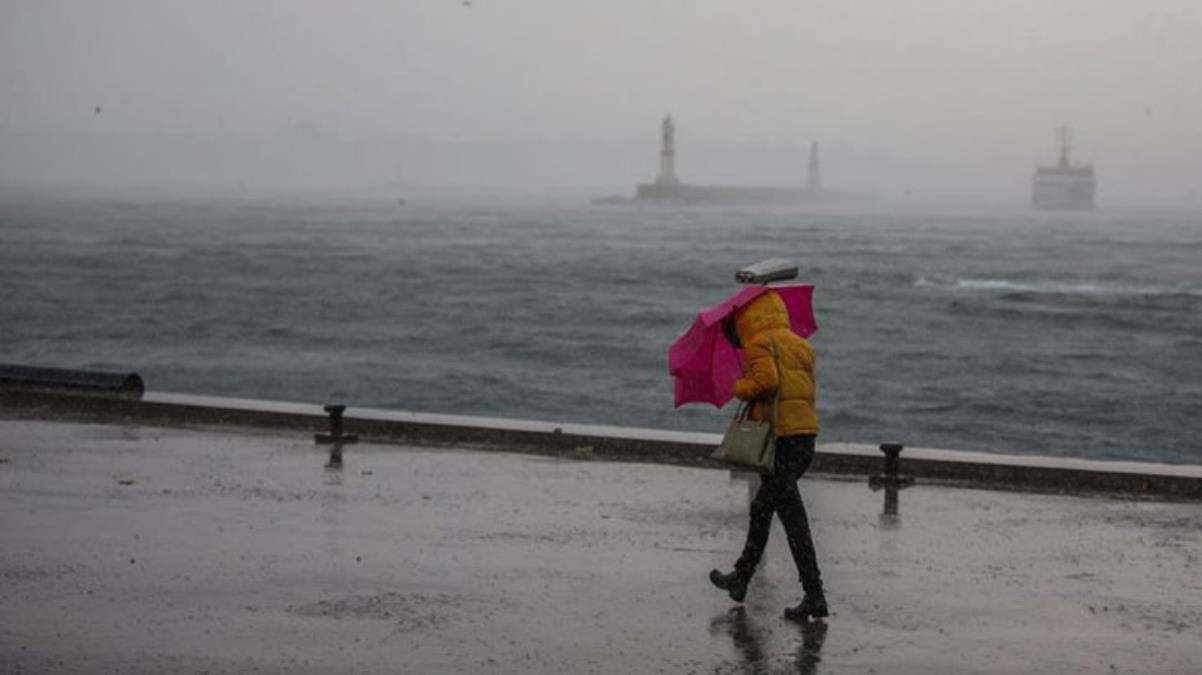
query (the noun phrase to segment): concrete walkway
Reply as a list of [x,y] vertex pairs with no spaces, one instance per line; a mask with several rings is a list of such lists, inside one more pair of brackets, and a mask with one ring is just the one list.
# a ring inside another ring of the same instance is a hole
[[899,517],[882,516],[882,496],[858,482],[805,478],[801,485],[813,521],[834,617],[801,628],[780,618],[799,591],[779,526],[742,611],[705,581],[709,568],[730,566],[744,535],[747,485],[718,470],[371,445],[349,446],[342,471],[324,469],[325,451],[301,436],[0,420],[0,668],[3,672],[610,673],[816,672],[821,673],[1202,673],[1202,506],[916,487],[901,492]]

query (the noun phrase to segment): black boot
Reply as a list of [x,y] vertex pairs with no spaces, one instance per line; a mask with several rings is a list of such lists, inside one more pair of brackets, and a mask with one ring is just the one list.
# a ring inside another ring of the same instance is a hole
[[723,574],[719,570],[715,569],[710,572],[709,578],[712,584],[720,589],[728,591],[730,598],[737,602],[742,602],[746,596],[747,586],[749,581],[747,577],[739,573],[737,570],[729,574]]
[[795,607],[789,607],[784,610],[784,615],[786,619],[799,622],[804,622],[810,618],[825,618],[829,616],[829,612],[826,600],[822,591],[812,593],[806,593],[802,601]]

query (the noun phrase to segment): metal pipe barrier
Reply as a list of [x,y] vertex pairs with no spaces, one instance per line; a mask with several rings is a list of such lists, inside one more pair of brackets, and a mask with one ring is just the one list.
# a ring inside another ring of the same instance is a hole
[[40,367],[9,364],[0,364],[0,390],[19,392],[80,394],[94,396],[110,397],[125,400],[137,401],[142,399],[145,389],[143,379],[136,373],[119,373]]

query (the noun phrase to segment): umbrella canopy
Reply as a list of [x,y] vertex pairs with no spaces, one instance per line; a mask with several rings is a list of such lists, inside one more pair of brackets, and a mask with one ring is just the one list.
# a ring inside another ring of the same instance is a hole
[[810,285],[787,285],[783,286],[748,286],[717,305],[701,310],[690,329],[669,347],[669,372],[675,379],[675,407],[691,402],[710,403],[720,408],[732,398],[733,383],[742,375],[742,354],[723,336],[722,321],[766,291],[775,291],[781,298],[789,313],[791,330],[803,337],[808,337],[818,330],[813,313],[812,299],[814,287]]

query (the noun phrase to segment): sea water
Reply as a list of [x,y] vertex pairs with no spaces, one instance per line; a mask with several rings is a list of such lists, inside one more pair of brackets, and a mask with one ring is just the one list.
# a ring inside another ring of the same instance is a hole
[[11,198],[0,201],[0,362],[140,372],[152,390],[465,414],[718,432],[730,411],[695,404],[675,410],[666,349],[703,308],[736,291],[734,269],[766,257],[787,257],[800,263],[801,281],[815,284],[821,441],[902,442],[914,446],[1202,463],[1202,219],[1190,215],[883,212],[632,208],[447,199],[434,203],[123,202]]

